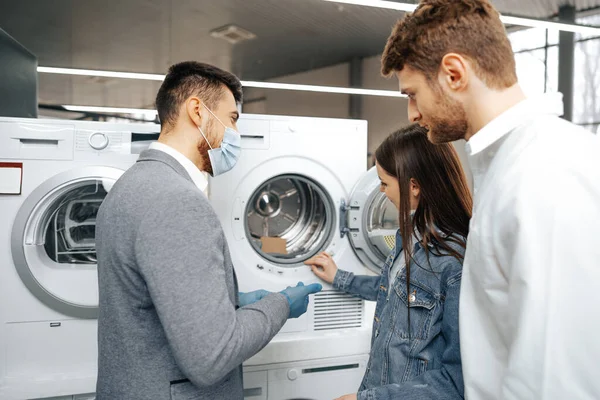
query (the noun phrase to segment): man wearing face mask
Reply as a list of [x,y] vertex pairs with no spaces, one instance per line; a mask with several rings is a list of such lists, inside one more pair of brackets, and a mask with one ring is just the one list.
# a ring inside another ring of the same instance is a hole
[[241,83],[235,76],[212,66],[195,62],[184,62],[171,67],[157,95],[156,106],[161,123],[161,136],[116,183],[107,196],[98,212],[96,236],[99,285],[99,309],[98,332],[99,357],[97,399],[145,399],[243,399],[243,389],[241,364],[264,347],[281,328],[288,318],[297,318],[306,311],[309,295],[322,289],[318,284],[288,288],[279,293],[265,292],[238,293],[235,273],[221,226],[203,191],[208,184],[202,170],[214,176],[230,171],[240,156],[240,135],[235,129],[239,116],[236,106],[242,99]]

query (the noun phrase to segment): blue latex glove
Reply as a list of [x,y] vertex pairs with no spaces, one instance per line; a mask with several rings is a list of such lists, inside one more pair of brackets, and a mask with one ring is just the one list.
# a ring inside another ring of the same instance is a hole
[[248,305],[252,304],[260,300],[272,292],[264,290],[258,290],[256,291],[245,293],[239,291],[239,307],[244,307]]
[[296,287],[289,287],[279,293],[283,294],[287,298],[290,308],[289,318],[297,318],[306,312],[309,304],[309,295],[322,291],[322,285],[317,283],[306,286],[301,282],[299,282]]

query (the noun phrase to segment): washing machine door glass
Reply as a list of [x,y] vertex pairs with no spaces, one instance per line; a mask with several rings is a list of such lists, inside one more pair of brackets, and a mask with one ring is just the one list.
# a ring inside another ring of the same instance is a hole
[[286,174],[274,177],[263,183],[256,189],[250,197],[245,210],[245,224],[246,236],[254,250],[264,259],[281,266],[295,266],[313,256],[326,247],[332,237],[335,223],[335,208],[330,197],[324,189],[315,181],[303,176],[294,174]]
[[342,206],[341,229],[341,235],[348,235],[351,244],[357,255],[365,265],[374,272],[379,273],[388,255],[395,245],[396,232],[399,228],[399,218],[397,209],[380,190],[380,181],[374,166],[357,182],[350,196],[349,203]]
[[87,167],[56,175],[40,185],[27,197],[16,216],[13,227],[11,248],[16,269],[23,282],[32,293],[47,305],[64,314],[80,318],[93,318],[97,316],[98,297],[96,263],[95,231],[96,217],[100,206],[111,187],[124,171],[108,167]]

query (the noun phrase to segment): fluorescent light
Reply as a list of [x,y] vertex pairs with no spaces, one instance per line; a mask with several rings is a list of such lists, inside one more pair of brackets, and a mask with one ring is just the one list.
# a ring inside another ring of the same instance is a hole
[[[501,15],[500,18],[503,23],[511,25],[515,25],[536,28],[565,31],[584,34],[600,35],[600,27],[589,26],[585,25],[558,22],[515,16],[505,15]],[[416,4],[398,2],[381,0],[323,0],[330,2],[365,6],[411,12],[415,10],[418,5]]]
[[69,111],[80,112],[106,113],[125,114],[143,114],[148,117],[153,118],[157,115],[157,111],[150,109],[123,108],[115,107],[86,106],[68,105],[63,105],[64,108]]
[[411,12],[415,10],[417,6],[417,4],[404,3],[392,1],[378,0],[324,0],[326,1],[340,3],[357,5],[374,7],[397,10],[407,12]]
[[572,24],[527,18],[505,15],[503,15],[499,18],[506,24],[523,26],[535,28],[541,28],[551,30],[557,30],[583,34],[596,35],[600,35],[600,27],[596,27],[577,24]]
[[245,87],[272,89],[287,90],[301,91],[318,92],[344,94],[364,95],[393,97],[406,97],[398,91],[351,88],[327,86],[279,83],[269,82],[246,81],[242,81],[242,85]]
[[[397,91],[354,88],[327,86],[308,85],[252,81],[242,81],[242,86],[247,87],[270,89],[287,90],[330,93],[395,97],[404,97],[406,96]],[[38,72],[45,73],[73,75],[88,76],[97,76],[130,79],[153,80],[163,80],[165,75],[121,72],[113,71],[107,71],[63,68],[43,67],[38,67]],[[86,110],[92,112],[91,110]]]
[[164,75],[156,74],[138,73],[124,72],[108,71],[96,70],[78,69],[66,68],[44,67],[39,66],[36,70],[40,73],[64,74],[67,75],[91,76],[121,78],[126,79],[149,80],[160,81],[164,80]]

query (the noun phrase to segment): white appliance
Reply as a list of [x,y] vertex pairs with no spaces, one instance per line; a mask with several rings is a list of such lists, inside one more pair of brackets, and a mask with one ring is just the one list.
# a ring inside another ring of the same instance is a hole
[[96,212],[105,195],[122,173],[136,161],[138,154],[132,154],[132,135],[158,133],[159,127],[153,124],[121,124],[60,120],[0,118],[0,399],[11,400],[58,396],[62,399],[91,399],[92,395],[74,395],[94,392],[97,372],[97,317],[98,295],[94,237]]
[[[210,180],[209,198],[221,220],[242,292],[260,289],[279,291],[300,281],[306,284],[319,281],[302,262],[321,251],[330,252],[339,267],[359,274],[378,273],[394,243],[398,216],[397,210],[379,191],[379,181],[374,168],[367,172],[367,121],[257,115],[245,115],[239,120],[238,127],[242,135],[242,153],[239,162],[232,171]],[[307,313],[300,318],[289,321],[269,345],[245,363],[245,380],[246,398],[254,400],[329,399],[357,390],[364,372],[369,352],[374,303],[367,305],[361,300],[334,290],[328,285],[324,285],[324,290],[312,297]]]

